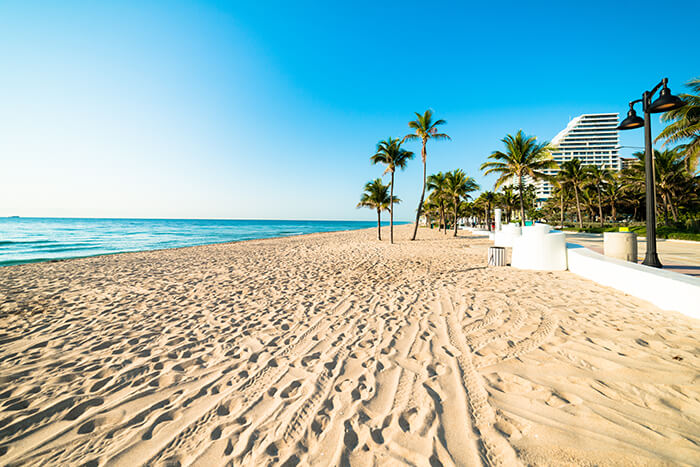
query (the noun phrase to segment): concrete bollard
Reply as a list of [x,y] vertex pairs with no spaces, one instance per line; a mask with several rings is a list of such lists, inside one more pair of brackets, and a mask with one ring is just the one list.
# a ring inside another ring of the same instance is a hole
[[495,231],[498,232],[501,230],[502,222],[502,211],[500,208],[496,208],[494,212],[495,214]]
[[610,257],[630,262],[637,263],[637,235],[633,232],[604,232],[604,255]]

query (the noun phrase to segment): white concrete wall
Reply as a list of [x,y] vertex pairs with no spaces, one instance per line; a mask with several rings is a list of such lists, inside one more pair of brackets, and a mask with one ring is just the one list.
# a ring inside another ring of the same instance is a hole
[[677,311],[696,319],[700,319],[700,279],[690,276],[607,257],[579,245],[568,243],[567,248],[568,269],[572,272],[606,286],[612,287],[639,298],[646,300],[663,309]]

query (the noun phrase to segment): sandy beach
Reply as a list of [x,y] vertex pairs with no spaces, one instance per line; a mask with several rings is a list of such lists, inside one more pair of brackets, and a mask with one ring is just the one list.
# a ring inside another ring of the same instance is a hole
[[396,227],[397,245],[377,241],[375,229],[126,254],[0,268],[0,463],[4,465],[314,465],[700,465],[700,323],[566,272],[537,272],[485,267],[488,240],[421,229],[418,242],[407,241],[412,225]]

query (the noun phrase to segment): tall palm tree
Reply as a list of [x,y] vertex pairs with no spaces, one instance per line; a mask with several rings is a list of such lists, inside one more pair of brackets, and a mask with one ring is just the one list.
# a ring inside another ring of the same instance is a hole
[[579,228],[583,228],[582,227],[581,198],[580,200],[581,190],[586,186],[588,179],[588,173],[587,171],[579,159],[575,158],[564,162],[561,166],[561,171],[559,172],[561,179],[569,188],[573,189],[575,196]]
[[600,226],[604,227],[604,222],[602,206],[602,194],[607,184],[611,183],[613,179],[612,172],[607,169],[601,168],[595,165],[589,165],[587,168],[589,185],[593,187],[597,193],[599,217],[600,217]]
[[685,106],[668,112],[663,113],[661,117],[662,121],[672,122],[660,132],[656,140],[665,139],[665,145],[686,141],[689,141],[681,147],[685,153],[685,160],[687,168],[691,173],[695,172],[700,156],[700,77],[692,79],[686,84],[695,94],[680,94],[679,96],[686,104]]
[[357,208],[365,207],[377,210],[377,230],[378,240],[381,240],[381,211],[387,211],[392,202],[397,204],[401,201],[399,199],[390,197],[389,190],[389,185],[383,185],[380,177],[367,183],[364,188],[364,192],[361,197],[360,201],[357,205]]
[[430,192],[429,199],[432,198],[439,208],[440,216],[440,223],[439,230],[444,227],[446,233],[447,229],[446,224],[445,203],[448,199],[447,188],[447,177],[443,172],[439,172],[436,174],[431,174],[427,179],[427,187]]
[[[401,148],[402,140],[390,137],[388,140],[380,141],[377,146],[377,152],[370,158],[373,164],[381,163],[387,166],[385,173],[389,172],[391,177],[390,187],[391,187],[390,199],[394,198],[395,172],[397,168],[404,169],[409,160],[414,157],[414,153]],[[393,237],[393,203],[391,203],[390,210],[390,243],[394,244]]]
[[523,178],[527,176],[534,180],[547,178],[547,175],[542,171],[558,167],[552,158],[551,151],[555,148],[547,142],[537,143],[536,137],[527,137],[520,129],[515,136],[508,134],[502,140],[506,148],[505,152],[495,150],[488,158],[493,160],[481,164],[481,170],[485,170],[484,174],[496,173],[501,174],[494,185],[496,189],[508,182],[517,181],[519,189],[521,224],[524,225],[525,213],[523,199]]
[[438,126],[446,124],[445,120],[440,119],[433,121],[432,116],[432,110],[428,109],[422,114],[415,112],[417,119],[409,122],[408,126],[415,131],[405,136],[403,140],[420,140],[422,144],[421,154],[423,165],[423,180],[422,191],[417,211],[413,234],[411,240],[415,240],[417,233],[418,223],[420,218],[424,200],[427,182],[426,169],[426,163],[427,155],[426,148],[428,140],[432,139],[439,140],[449,140],[450,138],[447,134],[438,132]]
[[469,193],[476,191],[480,188],[474,178],[467,176],[463,170],[459,169],[455,169],[455,170],[446,174],[446,193],[452,198],[453,206],[453,214],[454,236],[457,237],[458,228],[457,223],[459,207],[461,198],[470,198]]

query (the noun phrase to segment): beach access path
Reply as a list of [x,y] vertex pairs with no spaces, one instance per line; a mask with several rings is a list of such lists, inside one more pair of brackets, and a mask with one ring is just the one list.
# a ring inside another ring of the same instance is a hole
[[[657,239],[657,253],[664,269],[670,271],[693,276],[700,277],[700,242],[693,241],[666,239]],[[603,234],[576,233],[566,232],[567,242],[575,243],[593,250],[599,253],[603,254]],[[638,237],[638,262],[641,263],[644,259],[646,252],[646,238],[642,237]]]
[[700,322],[677,313],[663,311],[648,303],[567,272],[537,272],[485,266],[489,240],[420,228],[417,242],[408,241],[411,225],[396,228],[396,245],[377,241],[374,229],[125,254],[0,268],[0,463],[34,465],[391,465],[700,465]]

